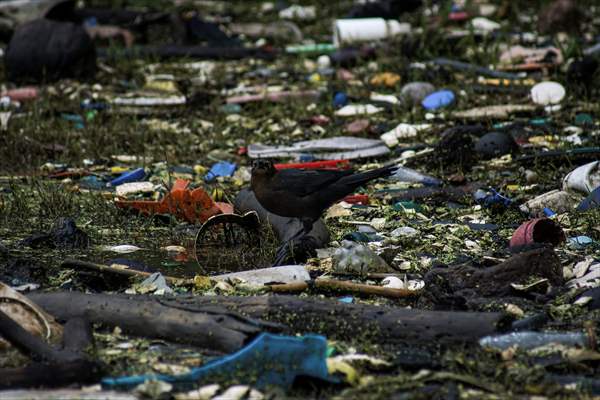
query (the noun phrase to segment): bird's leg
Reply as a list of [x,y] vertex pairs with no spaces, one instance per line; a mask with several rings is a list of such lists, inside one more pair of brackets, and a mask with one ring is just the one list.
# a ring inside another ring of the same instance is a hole
[[276,254],[275,260],[272,266],[279,266],[283,264],[289,257],[293,250],[293,246],[294,240],[298,239],[304,235],[304,228],[302,228],[286,241],[281,244],[278,248]]
[[278,247],[275,259],[273,266],[277,266],[281,265],[288,259],[294,248],[294,241],[301,239],[306,236],[312,231],[313,223],[312,219],[306,219],[304,218],[301,220],[303,225],[301,229],[293,236],[281,245]]
[[303,235],[301,236],[305,236],[309,235],[312,230],[314,222],[312,219],[308,218],[304,218],[302,219],[303,227]]
[[278,247],[276,254],[275,259],[272,265],[272,267],[280,266],[283,265],[288,258],[289,256],[289,250],[290,242],[284,242],[283,244]]

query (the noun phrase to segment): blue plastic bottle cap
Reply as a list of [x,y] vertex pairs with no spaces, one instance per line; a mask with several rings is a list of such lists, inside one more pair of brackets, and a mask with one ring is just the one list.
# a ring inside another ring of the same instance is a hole
[[430,94],[422,101],[422,105],[425,109],[430,110],[435,110],[449,105],[454,102],[455,96],[453,92],[449,90],[442,90]]
[[347,95],[343,92],[337,92],[334,97],[333,101],[333,105],[335,108],[339,108],[344,106],[348,104],[348,99]]

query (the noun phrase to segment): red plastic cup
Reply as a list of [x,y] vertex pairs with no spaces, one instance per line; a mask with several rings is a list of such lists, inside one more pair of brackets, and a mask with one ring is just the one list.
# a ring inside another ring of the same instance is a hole
[[514,232],[510,242],[510,247],[526,245],[537,243],[548,243],[556,246],[565,240],[565,235],[561,227],[557,223],[550,219],[546,218],[537,218],[524,223]]

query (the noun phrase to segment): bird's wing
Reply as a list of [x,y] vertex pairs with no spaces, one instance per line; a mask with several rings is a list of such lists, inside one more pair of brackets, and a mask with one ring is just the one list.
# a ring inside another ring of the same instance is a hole
[[351,175],[353,171],[347,170],[340,171],[338,170],[311,170],[285,169],[277,172],[270,182],[270,188],[275,191],[283,191],[294,194],[299,197],[307,196],[323,189],[334,183],[345,176]]

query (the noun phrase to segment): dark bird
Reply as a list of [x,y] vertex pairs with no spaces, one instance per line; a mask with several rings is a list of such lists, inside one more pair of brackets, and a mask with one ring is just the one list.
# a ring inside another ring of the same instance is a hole
[[[252,169],[251,187],[259,203],[269,212],[284,217],[298,218],[303,222],[303,229],[292,239],[297,239],[309,233],[312,229],[314,222],[318,220],[324,211],[332,205],[371,180],[390,176],[395,170],[396,166],[389,166],[360,173],[354,173],[350,170],[312,170],[290,169],[277,170],[270,160],[260,159],[253,162]],[[285,243],[278,254],[287,246]]]

